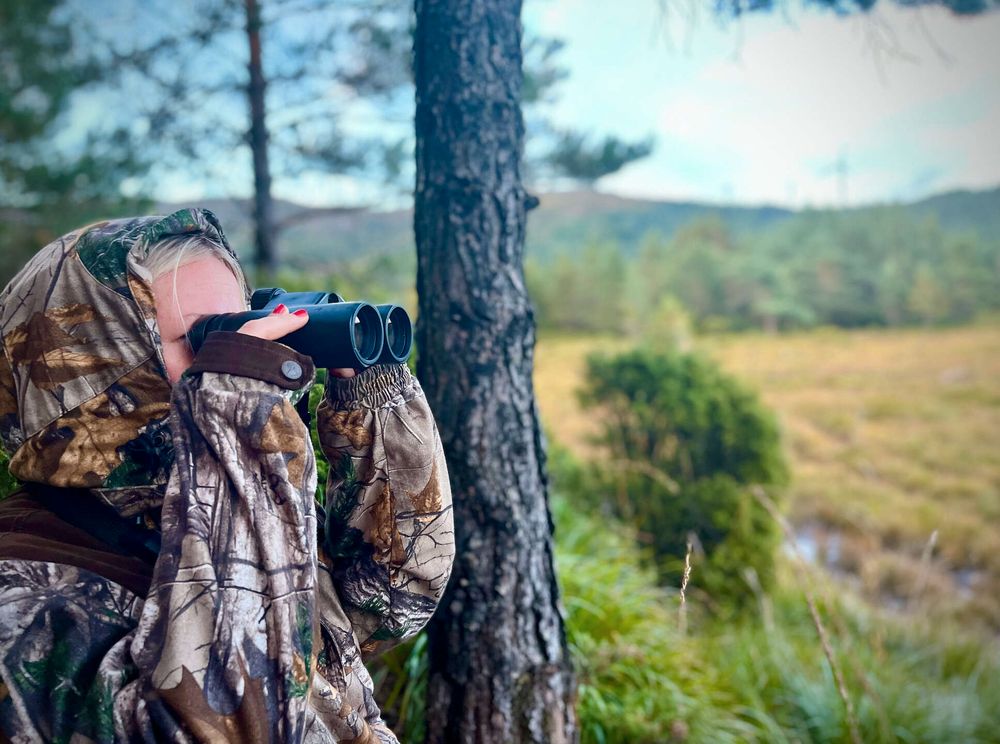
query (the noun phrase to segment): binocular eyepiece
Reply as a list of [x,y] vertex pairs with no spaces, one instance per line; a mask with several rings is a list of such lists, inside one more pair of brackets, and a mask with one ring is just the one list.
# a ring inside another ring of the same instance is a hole
[[306,308],[310,321],[300,329],[280,339],[281,343],[311,357],[318,368],[349,368],[361,369],[377,364],[405,363],[412,351],[412,324],[404,308],[394,304],[373,305],[366,302],[348,302],[335,292],[289,292],[279,288],[263,288],[253,292],[250,311],[210,315],[199,320],[187,334],[196,352],[213,330],[235,331],[248,321],[268,316],[278,304],[284,304],[291,310]]

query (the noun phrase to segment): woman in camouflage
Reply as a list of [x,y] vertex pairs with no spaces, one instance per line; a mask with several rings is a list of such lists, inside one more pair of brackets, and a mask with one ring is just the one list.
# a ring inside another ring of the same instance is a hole
[[0,436],[22,490],[0,504],[0,741],[147,742],[396,742],[381,718],[363,661],[419,631],[443,594],[454,555],[451,498],[440,440],[420,386],[402,364],[331,373],[317,417],[320,442],[331,467],[322,507],[315,502],[316,471],[309,433],[294,407],[314,381],[312,361],[274,340],[309,321],[307,317],[281,312],[233,333],[216,333],[193,356],[184,334],[199,314],[244,309],[247,298],[241,271],[213,215],[203,210],[183,210],[167,217],[104,222],[69,234],[39,252],[0,295]]

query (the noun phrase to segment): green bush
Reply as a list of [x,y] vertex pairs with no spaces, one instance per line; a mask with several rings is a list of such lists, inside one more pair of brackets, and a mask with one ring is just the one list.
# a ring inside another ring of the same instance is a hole
[[[751,486],[780,486],[787,478],[775,421],[750,392],[708,360],[692,354],[634,351],[614,357],[590,357],[581,401],[600,417],[601,442],[607,449],[607,459],[594,467],[591,490],[603,495],[606,510],[634,525],[653,547],[662,581],[672,586],[680,582],[689,541],[696,556],[704,558],[696,586],[723,606],[750,598],[754,582],[766,588],[772,583],[774,551],[779,539],[779,527],[752,494]],[[749,571],[756,573],[756,581],[745,581]]]

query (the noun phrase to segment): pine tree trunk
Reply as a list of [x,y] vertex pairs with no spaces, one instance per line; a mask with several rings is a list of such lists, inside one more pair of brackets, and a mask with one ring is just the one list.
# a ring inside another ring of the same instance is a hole
[[438,421],[448,461],[454,495],[457,556],[449,588],[429,627],[430,671],[427,718],[429,742],[572,742],[578,739],[574,707],[575,689],[556,583],[543,447],[532,383],[535,328],[522,270],[526,209],[534,199],[523,188],[520,169],[523,144],[520,2],[516,0],[416,0],[415,52],[417,165],[415,228],[418,257],[419,325],[417,335],[420,377]]
[[248,72],[249,76],[247,91],[250,111],[250,128],[248,134],[248,141],[251,149],[254,174],[255,267],[260,281],[268,281],[274,277],[277,262],[274,241],[273,203],[271,193],[271,178],[268,154],[269,137],[266,124],[265,92],[266,82],[262,69],[260,32],[262,26],[259,6],[257,0],[245,0],[247,34],[249,50]]

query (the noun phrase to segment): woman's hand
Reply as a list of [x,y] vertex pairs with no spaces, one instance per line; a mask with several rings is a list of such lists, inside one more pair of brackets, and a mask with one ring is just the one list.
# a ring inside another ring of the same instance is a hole
[[[284,304],[279,304],[269,316],[249,321],[242,326],[238,332],[264,339],[275,341],[303,327],[309,321],[307,309],[302,308],[290,313]],[[351,368],[329,369],[329,372],[337,377],[348,378],[355,376],[355,370]]]
[[238,332],[264,339],[275,341],[303,327],[308,321],[308,312],[303,308],[290,313],[284,304],[279,304],[273,311],[271,315],[246,322]]

